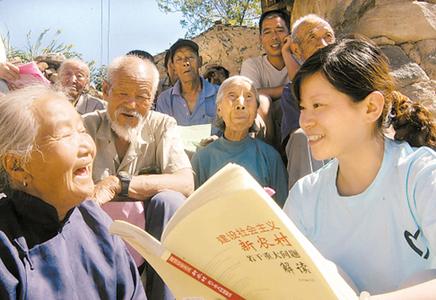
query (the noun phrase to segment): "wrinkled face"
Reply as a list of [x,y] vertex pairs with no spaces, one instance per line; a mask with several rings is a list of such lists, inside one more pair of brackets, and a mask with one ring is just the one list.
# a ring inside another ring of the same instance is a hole
[[335,42],[335,38],[334,33],[330,26],[324,23],[314,22],[305,22],[298,27],[297,37],[299,41],[297,54],[295,53],[300,60],[305,61],[319,49],[324,47]]
[[30,174],[29,187],[30,192],[53,206],[60,212],[65,212],[77,205],[93,194],[94,186],[92,178],[92,165],[96,150],[94,142],[85,129],[81,118],[72,105],[66,99],[48,98],[34,101],[34,109],[36,117],[39,122],[39,128],[30,161],[26,165],[26,171]]
[[106,81],[103,90],[104,99],[108,102],[108,106],[107,110],[112,121],[125,128],[134,128],[140,124],[141,120],[147,116],[153,102],[153,75],[148,66],[144,64],[139,64],[126,67],[113,72],[110,84]]
[[199,77],[200,59],[192,49],[188,47],[184,47],[177,49],[173,57],[173,64],[175,73],[180,81],[188,81],[193,80]]
[[262,31],[260,35],[261,43],[268,57],[273,56],[281,56],[281,50],[284,39],[289,33],[286,25],[284,20],[279,17],[268,18],[263,20],[262,27]]
[[248,133],[249,128],[253,125],[257,111],[257,103],[253,86],[245,82],[236,82],[228,86],[227,86],[222,99],[218,104],[218,115],[225,121],[225,132],[231,131],[236,132]]
[[169,79],[171,84],[173,85],[178,79],[178,77],[176,73],[175,72],[173,61],[172,63],[171,60],[169,60],[166,67],[167,75]]
[[83,64],[73,62],[71,63],[66,63],[66,64],[59,74],[59,79],[60,83],[65,90],[68,95],[71,99],[76,99],[82,93],[89,83],[89,71],[87,67]]
[[300,118],[300,125],[308,138],[312,153],[315,159],[320,160],[326,159],[334,157],[339,158],[344,157],[352,153],[355,148],[359,146],[362,139],[364,139],[368,131],[368,125],[363,117],[365,113],[364,105],[363,101],[358,103],[353,102],[349,96],[340,92],[333,87],[321,73],[317,72],[303,80],[301,87]]

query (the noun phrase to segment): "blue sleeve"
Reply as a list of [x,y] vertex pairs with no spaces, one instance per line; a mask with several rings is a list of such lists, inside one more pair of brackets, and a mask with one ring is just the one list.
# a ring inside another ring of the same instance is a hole
[[275,155],[271,155],[272,159],[270,171],[271,170],[270,176],[271,180],[270,186],[276,191],[275,199],[277,203],[280,207],[284,206],[286,199],[288,195],[288,178],[287,171],[279,154],[276,151]]
[[195,185],[195,189],[196,189],[204,182],[201,182],[200,175],[201,174],[200,167],[199,151],[201,151],[202,150],[198,150],[193,156],[191,160],[191,164],[193,169],[194,175]]
[[436,153],[428,148],[420,148],[418,151],[422,153],[411,165],[408,171],[407,183],[406,190],[408,199],[410,206],[414,208],[417,222],[421,228],[428,243],[428,247],[433,258],[433,268],[436,268],[436,185]]
[[0,299],[24,299],[25,297],[24,286],[26,286],[25,278],[26,278],[24,267],[18,256],[18,253],[16,249],[10,242],[6,235],[0,231]]
[[132,258],[128,252],[123,241],[118,237],[114,236],[114,249],[116,253],[115,259],[116,257],[117,281],[117,299],[146,299],[145,292],[136,266]]
[[308,234],[309,234],[304,222],[303,217],[304,214],[302,205],[303,203],[303,192],[302,194],[303,186],[302,181],[299,181],[293,186],[289,192],[287,199],[284,205],[283,210],[285,213],[305,236],[309,238]]
[[169,105],[171,94],[167,92],[164,92],[160,94],[156,102],[156,106],[155,110],[159,112],[164,113],[168,115],[171,115],[170,105]]

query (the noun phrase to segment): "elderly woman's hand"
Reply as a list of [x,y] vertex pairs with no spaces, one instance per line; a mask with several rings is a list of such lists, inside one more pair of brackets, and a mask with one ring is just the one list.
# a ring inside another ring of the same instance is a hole
[[108,176],[96,184],[94,190],[93,200],[97,202],[100,206],[101,205],[110,201],[114,199],[118,194],[121,190],[120,180],[115,176]]
[[204,147],[211,143],[212,142],[218,139],[219,137],[216,135],[212,135],[210,136],[205,138],[200,141],[200,146]]
[[16,66],[8,62],[3,62],[5,63],[0,63],[0,79],[3,79],[9,82],[12,81],[16,80],[20,78],[19,72],[19,68]]

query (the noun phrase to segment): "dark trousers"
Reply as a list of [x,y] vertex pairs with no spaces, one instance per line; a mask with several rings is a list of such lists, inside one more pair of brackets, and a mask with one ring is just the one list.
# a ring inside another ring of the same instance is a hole
[[[145,230],[158,240],[160,240],[162,233],[168,222],[176,211],[183,203],[186,199],[186,197],[180,193],[168,190],[158,193],[145,203],[145,215],[146,221]],[[171,292],[160,277],[150,265],[145,261],[146,283],[145,289],[148,300],[171,300],[175,299]]]

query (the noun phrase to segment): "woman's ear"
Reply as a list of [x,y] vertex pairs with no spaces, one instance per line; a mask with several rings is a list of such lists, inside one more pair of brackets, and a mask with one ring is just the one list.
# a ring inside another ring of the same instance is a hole
[[222,118],[221,109],[219,103],[217,106],[217,115]]
[[3,167],[8,174],[11,180],[24,185],[26,186],[28,182],[29,178],[29,174],[28,173],[25,169],[23,165],[23,161],[21,157],[15,154],[9,153],[4,156],[2,163]]
[[377,122],[377,121],[380,117],[382,115],[385,101],[384,97],[382,93],[378,91],[374,91],[369,94],[364,100],[364,104],[365,116],[368,122],[371,123]]

